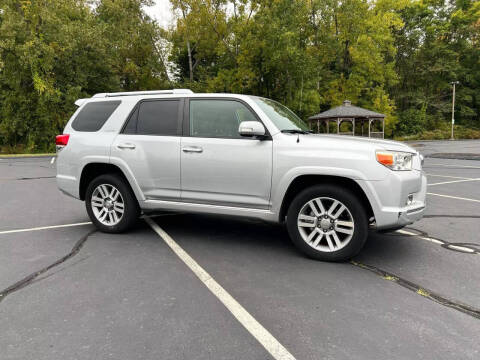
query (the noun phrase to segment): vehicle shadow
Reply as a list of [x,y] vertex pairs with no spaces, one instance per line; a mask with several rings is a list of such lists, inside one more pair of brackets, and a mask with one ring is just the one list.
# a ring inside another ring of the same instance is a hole
[[364,262],[375,261],[381,260],[382,263],[387,263],[412,257],[417,252],[415,241],[405,241],[412,238],[412,236],[391,232],[381,233],[374,231],[370,231],[365,246],[355,258],[355,260],[360,260]]
[[[308,259],[295,248],[290,239],[285,225],[269,223],[258,220],[215,215],[183,214],[155,218],[156,222],[176,241],[182,246],[193,247],[207,246],[210,250],[219,251],[226,247],[239,252],[257,253],[266,251],[273,256],[279,257],[298,258]],[[357,257],[361,257],[363,261],[380,258],[384,260],[393,260],[411,256],[416,251],[412,241],[405,241],[405,237],[397,233],[378,233],[371,231],[364,248]]]

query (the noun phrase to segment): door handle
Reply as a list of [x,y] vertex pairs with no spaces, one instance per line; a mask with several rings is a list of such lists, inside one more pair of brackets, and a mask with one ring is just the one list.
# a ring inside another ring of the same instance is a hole
[[129,143],[125,143],[117,145],[117,148],[122,149],[134,149],[137,147],[133,144]]
[[182,151],[186,153],[202,153],[203,151],[203,149],[199,147],[186,147],[182,148]]

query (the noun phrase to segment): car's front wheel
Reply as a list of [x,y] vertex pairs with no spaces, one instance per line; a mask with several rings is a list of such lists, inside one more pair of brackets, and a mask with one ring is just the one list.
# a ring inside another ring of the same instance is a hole
[[304,190],[295,197],[290,206],[287,215],[287,225],[289,234],[294,244],[309,257],[325,261],[341,261],[349,259],[358,253],[365,243],[368,233],[368,223],[366,214],[361,202],[354,194],[346,189],[332,185],[317,185]]
[[125,231],[134,225],[139,215],[139,207],[134,195],[125,180],[119,176],[112,174],[106,174],[97,177],[89,184],[86,191],[85,202],[87,213],[97,228],[104,232],[113,233],[119,233]]

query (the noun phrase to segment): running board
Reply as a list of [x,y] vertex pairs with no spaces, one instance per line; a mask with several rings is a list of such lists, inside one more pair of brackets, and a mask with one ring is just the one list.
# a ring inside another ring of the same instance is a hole
[[165,210],[190,212],[210,214],[219,214],[255,218],[264,219],[262,220],[277,222],[278,218],[276,214],[269,210],[250,208],[228,206],[196,203],[191,203],[171,201],[161,200],[146,200],[140,202],[140,207],[144,210],[154,211],[155,210]]

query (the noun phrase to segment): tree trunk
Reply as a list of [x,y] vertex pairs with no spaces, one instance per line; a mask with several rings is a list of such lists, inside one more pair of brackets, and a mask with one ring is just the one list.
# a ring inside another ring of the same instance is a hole
[[190,44],[189,40],[187,40],[187,50],[188,54],[189,68],[189,76],[190,82],[193,82],[193,71],[192,56]]

